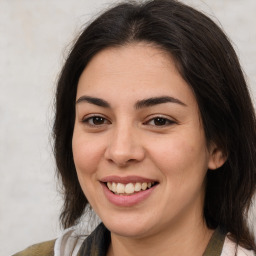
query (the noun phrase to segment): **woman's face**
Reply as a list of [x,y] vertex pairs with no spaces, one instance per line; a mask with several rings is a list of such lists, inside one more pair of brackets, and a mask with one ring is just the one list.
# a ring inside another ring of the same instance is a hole
[[78,83],[76,109],[76,115],[72,145],[74,160],[80,184],[85,195],[93,208],[105,224],[114,234],[131,237],[143,237],[155,234],[164,233],[187,224],[203,220],[204,181],[207,169],[214,166],[214,160],[213,153],[207,147],[198,107],[196,100],[191,89],[179,74],[171,57],[166,53],[146,44],[139,43],[115,48],[106,49],[97,54],[90,62],[83,72]]

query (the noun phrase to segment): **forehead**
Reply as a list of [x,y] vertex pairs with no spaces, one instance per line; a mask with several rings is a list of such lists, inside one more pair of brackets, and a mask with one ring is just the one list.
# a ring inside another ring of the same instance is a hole
[[85,69],[82,75],[83,76],[84,72],[89,80],[95,71],[101,74],[100,78],[105,75],[109,77],[114,76],[117,78],[121,75],[123,76],[131,74],[145,79],[146,77],[150,78],[157,73],[159,73],[160,68],[162,70],[166,69],[174,71],[175,67],[173,66],[173,62],[171,56],[166,52],[150,45],[143,43],[134,43],[123,46],[113,47],[107,48],[101,51],[94,56],[88,64]]
[[149,97],[166,95],[181,98],[189,103],[195,101],[193,93],[191,89],[177,70],[175,63],[170,54],[154,46],[143,43],[136,43],[128,45],[104,49],[93,57],[84,70],[79,80],[77,92],[77,98],[82,96],[84,94],[105,98],[110,95],[114,95],[120,99],[125,94],[124,100],[128,99],[130,95],[135,101],[137,97]]

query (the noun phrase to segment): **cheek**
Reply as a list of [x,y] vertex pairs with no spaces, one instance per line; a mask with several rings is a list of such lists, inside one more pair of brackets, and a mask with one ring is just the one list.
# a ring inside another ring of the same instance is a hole
[[74,132],[73,140],[72,141],[72,145],[73,155],[74,161],[78,175],[81,173],[84,175],[89,174],[91,174],[95,172],[98,165],[102,156],[104,150],[104,146],[101,144],[99,140],[95,140],[89,136],[85,136],[85,135]]
[[151,147],[150,154],[155,164],[164,175],[168,177],[167,182],[173,182],[176,187],[176,185],[188,180],[193,180],[198,179],[203,180],[207,169],[208,155],[205,146],[204,139],[199,137],[201,139],[191,139],[185,136],[179,136],[177,135],[172,138],[168,139],[158,140],[155,145]]
[[73,135],[72,144],[73,156],[77,174],[80,185],[87,199],[91,205],[94,205],[95,194],[98,192],[95,192],[95,186],[97,182],[97,178],[96,178],[98,167],[102,157],[103,146],[98,139],[98,141],[85,134],[82,132],[80,133],[75,130]]
[[166,204],[166,212],[175,213],[184,209],[193,204],[198,205],[199,203],[201,209],[202,200],[204,193],[204,182],[207,169],[207,156],[204,149],[200,143],[200,141],[189,141],[183,136],[177,136],[168,143],[159,141],[154,147],[154,152],[151,151],[151,158],[154,162],[162,176],[163,189],[162,193],[163,197],[162,199]]

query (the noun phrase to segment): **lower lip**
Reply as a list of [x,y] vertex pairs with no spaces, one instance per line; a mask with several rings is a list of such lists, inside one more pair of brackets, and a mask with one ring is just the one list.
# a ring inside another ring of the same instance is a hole
[[154,186],[147,190],[138,192],[134,194],[125,196],[126,195],[117,195],[112,192],[108,189],[104,183],[101,183],[102,187],[103,187],[103,191],[107,199],[113,204],[117,206],[127,207],[132,206],[138,204],[143,201],[147,199],[151,194],[154,190],[157,185]]

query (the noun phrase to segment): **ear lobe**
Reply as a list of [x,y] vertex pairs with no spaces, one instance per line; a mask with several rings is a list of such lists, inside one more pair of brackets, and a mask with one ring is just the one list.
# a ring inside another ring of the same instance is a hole
[[218,148],[214,145],[213,149],[210,152],[209,160],[208,165],[208,169],[214,170],[219,168],[225,163],[227,159],[227,155],[223,153],[223,151]]

